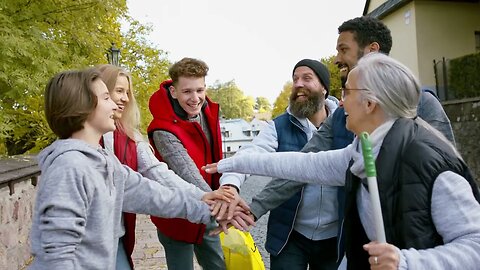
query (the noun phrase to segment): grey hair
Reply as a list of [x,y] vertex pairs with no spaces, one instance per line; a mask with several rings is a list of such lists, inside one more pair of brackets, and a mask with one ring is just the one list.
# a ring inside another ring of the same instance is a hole
[[367,89],[370,91],[361,91],[362,98],[377,102],[389,118],[413,118],[417,116],[417,107],[419,102],[421,91],[421,87],[419,81],[407,67],[398,61],[384,54],[374,52],[368,54],[361,58],[355,68],[357,71],[357,87]]

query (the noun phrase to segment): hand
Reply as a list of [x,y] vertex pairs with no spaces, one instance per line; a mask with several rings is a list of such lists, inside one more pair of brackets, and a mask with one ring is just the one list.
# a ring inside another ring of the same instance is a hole
[[203,165],[201,169],[205,171],[206,173],[213,174],[218,172],[217,167],[218,164],[216,163],[211,163],[213,164],[208,164],[204,166]]
[[[219,201],[217,200],[216,204],[212,205],[211,208],[212,214],[214,217],[215,215],[217,220],[221,220],[226,219],[230,220],[233,218],[235,210],[236,210],[237,206],[240,206],[245,212],[249,212],[250,210],[249,206],[247,204],[239,195],[237,191],[234,187],[225,186],[221,186],[229,189],[235,196],[236,197],[232,199],[230,203],[228,203],[224,201]],[[228,214],[227,212],[228,209]]]
[[232,226],[233,226],[231,222],[227,220],[223,220],[221,221],[217,221],[219,225],[218,227],[213,229],[209,232],[209,236],[215,236],[223,232],[226,234],[228,234],[228,229]]
[[202,201],[206,202],[207,204],[211,205],[216,203],[216,200],[222,200],[226,202],[230,203],[232,199],[235,199],[235,194],[232,190],[232,188],[224,187],[220,187],[220,188],[214,191],[208,192],[206,192],[202,198]]
[[364,245],[363,248],[370,254],[369,261],[372,270],[378,270],[382,269],[389,270],[394,270],[398,269],[400,259],[400,255],[398,253],[398,249],[393,245],[386,243],[379,243],[374,241]]
[[224,220],[218,221],[219,225],[219,226],[211,231],[210,231],[209,235],[217,235],[222,231],[226,234],[228,234],[228,228],[232,226],[242,231],[248,231],[249,229],[249,224],[253,226],[255,225],[254,218],[254,217],[251,213],[247,214],[242,211],[236,211],[234,215],[234,218],[230,220]]

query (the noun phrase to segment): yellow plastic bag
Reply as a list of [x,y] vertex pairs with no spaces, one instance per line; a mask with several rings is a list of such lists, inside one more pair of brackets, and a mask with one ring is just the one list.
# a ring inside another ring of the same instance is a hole
[[220,238],[224,255],[225,256],[226,268],[228,270],[266,270],[261,256],[252,237],[249,232],[243,232],[232,227],[228,230],[228,234],[220,233]]

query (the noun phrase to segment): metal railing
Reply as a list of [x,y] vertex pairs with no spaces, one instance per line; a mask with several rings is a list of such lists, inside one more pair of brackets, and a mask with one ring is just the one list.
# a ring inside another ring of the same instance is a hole
[[449,60],[444,57],[442,59],[438,61],[434,59],[433,62],[434,73],[437,93],[439,99],[443,101],[445,101],[453,98],[449,96],[448,85],[448,61]]
[[15,184],[24,181],[31,181],[32,185],[36,186],[38,177],[40,174],[40,170],[38,166],[36,161],[35,156],[13,156],[0,159],[0,189],[8,185],[11,196],[15,193]]

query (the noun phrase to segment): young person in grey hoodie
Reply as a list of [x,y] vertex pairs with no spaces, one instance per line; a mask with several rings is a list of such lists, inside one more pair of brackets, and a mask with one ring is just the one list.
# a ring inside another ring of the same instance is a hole
[[100,147],[99,142],[102,135],[115,129],[114,112],[118,107],[110,98],[108,90],[100,78],[96,68],[83,71],[72,71],[62,72],[54,76],[47,85],[45,95],[45,112],[48,123],[53,132],[60,138],[42,151],[38,157],[42,173],[36,196],[31,234],[32,253],[35,257],[30,269],[115,269],[115,263],[118,241],[124,232],[121,222],[122,211],[149,214],[159,216],[184,218],[197,223],[206,223],[211,222],[209,206],[201,200],[209,202],[214,199],[224,199],[228,200],[233,197],[227,191],[222,189],[209,193],[205,193],[179,180],[170,181],[168,186],[160,184],[176,176],[170,171],[160,172],[152,167],[161,166],[157,164],[141,173],[160,182],[149,180],[120,163],[114,154]]

